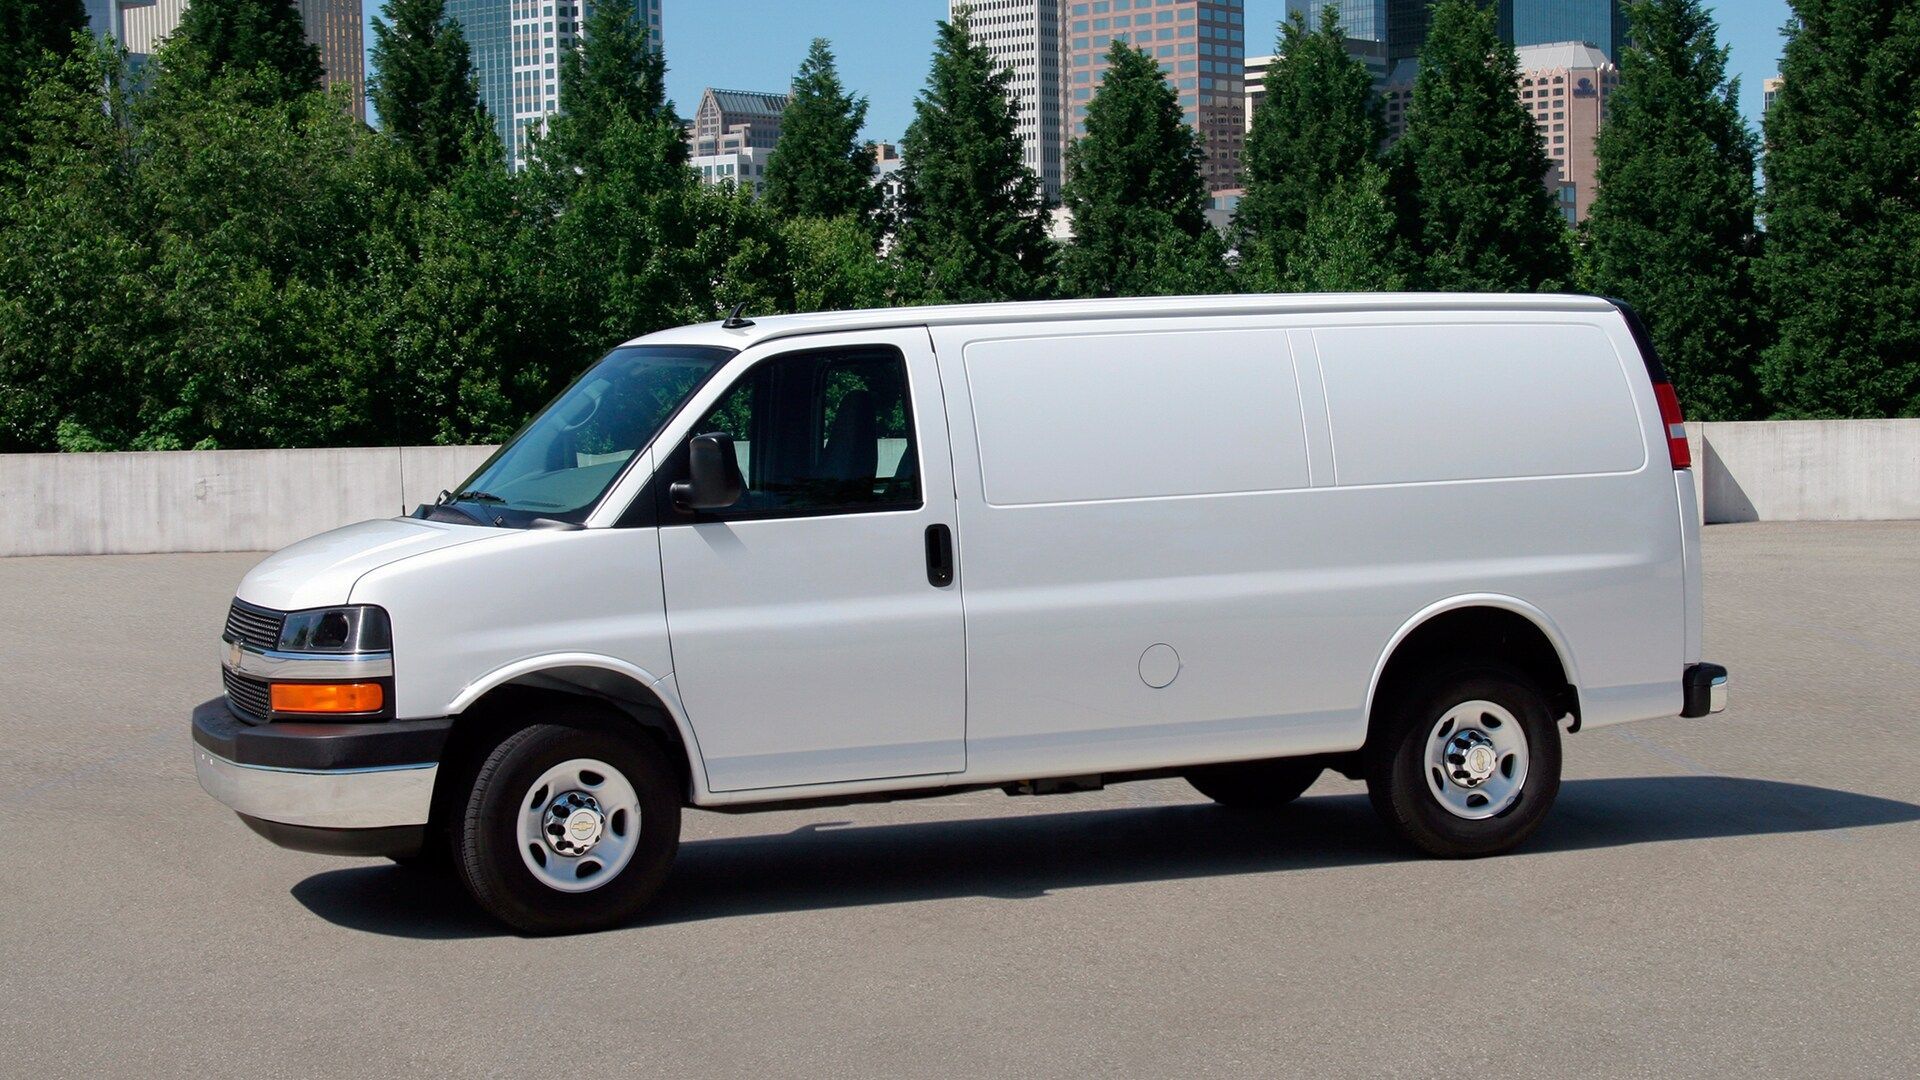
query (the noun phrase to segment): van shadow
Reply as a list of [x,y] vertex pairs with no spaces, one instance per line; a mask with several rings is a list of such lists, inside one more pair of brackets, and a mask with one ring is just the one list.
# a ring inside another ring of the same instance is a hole
[[[1363,795],[1307,798],[1279,813],[1255,816],[1199,804],[860,826],[838,821],[812,823],[783,834],[709,839],[683,844],[672,877],[643,922],[665,923],[963,897],[1026,899],[1076,887],[1398,862],[1418,858],[1390,840]],[[1920,806],[1872,796],[1787,782],[1714,776],[1578,779],[1566,782],[1548,820],[1519,854],[1576,851],[1663,842],[1824,831],[1920,820]],[[348,929],[411,938],[463,938],[507,933],[477,910],[451,876],[376,865],[321,872],[294,885],[290,894],[314,914]]]

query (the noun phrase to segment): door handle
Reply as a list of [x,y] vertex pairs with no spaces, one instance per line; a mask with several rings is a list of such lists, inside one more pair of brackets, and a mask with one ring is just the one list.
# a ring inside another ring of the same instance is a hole
[[946,524],[932,524],[925,531],[925,543],[928,582],[935,587],[946,587],[954,581],[954,561],[951,531]]

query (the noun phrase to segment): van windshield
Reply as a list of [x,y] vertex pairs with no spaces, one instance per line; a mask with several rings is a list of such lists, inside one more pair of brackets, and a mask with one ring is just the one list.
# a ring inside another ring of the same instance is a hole
[[641,449],[735,350],[715,347],[679,346],[631,346],[616,349],[577,379],[459,487],[433,508],[431,517],[525,528],[542,519],[579,524]]

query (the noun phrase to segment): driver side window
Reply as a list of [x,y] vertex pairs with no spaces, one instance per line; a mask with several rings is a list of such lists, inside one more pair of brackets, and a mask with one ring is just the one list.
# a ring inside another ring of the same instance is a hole
[[741,501],[720,516],[730,518],[917,508],[920,504],[917,455],[904,357],[892,348],[870,347],[793,353],[763,361],[746,373],[694,427],[691,434],[723,433],[731,436],[746,488]]

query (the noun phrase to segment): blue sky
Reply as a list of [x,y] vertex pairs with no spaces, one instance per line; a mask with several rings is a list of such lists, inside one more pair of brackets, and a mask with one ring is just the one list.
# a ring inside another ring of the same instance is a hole
[[[870,101],[867,136],[896,142],[912,119],[912,101],[924,82],[936,21],[947,13],[943,0],[663,0],[663,30],[669,66],[669,91],[683,115],[690,114],[705,86],[772,91],[784,89],[814,36],[831,40],[845,81]],[[1788,17],[1787,0],[1719,0],[1709,3],[1721,25],[1722,42],[1732,47],[1731,68],[1742,79],[1742,109],[1756,125],[1760,114],[1761,80],[1776,73],[1781,45],[1780,28]],[[1271,51],[1267,43],[1285,10],[1285,0],[1246,0],[1249,54]],[[383,0],[363,0],[370,16]]]

